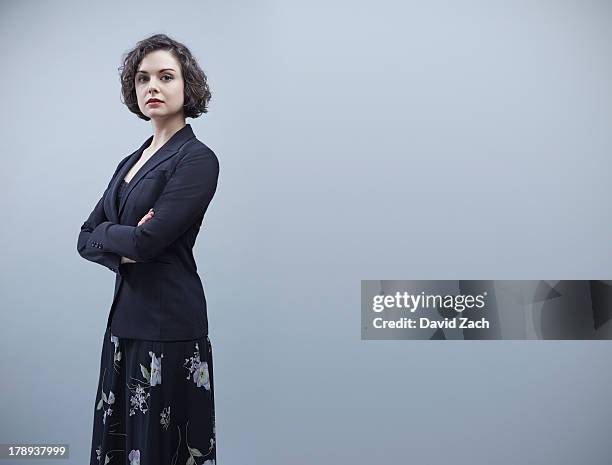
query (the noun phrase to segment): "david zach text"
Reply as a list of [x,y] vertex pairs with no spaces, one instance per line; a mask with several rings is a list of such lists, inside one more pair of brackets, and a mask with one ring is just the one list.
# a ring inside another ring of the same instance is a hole
[[[415,318],[402,318],[398,320],[394,320],[386,321],[379,317],[373,320],[373,327],[380,329],[384,328],[397,329],[436,328],[449,328],[472,329],[489,329],[490,325],[489,321],[484,317],[479,320],[473,320],[463,317],[440,320],[433,320],[425,317]],[[457,321],[459,319],[459,325]]]

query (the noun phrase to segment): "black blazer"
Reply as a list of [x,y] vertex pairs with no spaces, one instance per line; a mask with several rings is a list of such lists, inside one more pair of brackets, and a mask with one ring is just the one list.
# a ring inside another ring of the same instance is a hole
[[[149,158],[126,186],[120,204],[117,209],[117,191],[125,176],[154,138],[150,136],[138,150],[121,160],[104,193],[81,228],[76,248],[83,258],[105,266],[116,273],[114,296],[107,323],[113,334],[119,337],[163,341],[196,339],[209,333],[205,296],[192,251],[206,210],[216,190],[219,171],[218,159],[212,150],[196,138],[190,125],[186,124]],[[152,207],[155,215],[143,225],[137,226],[138,222]],[[120,264],[121,255],[138,262]]]

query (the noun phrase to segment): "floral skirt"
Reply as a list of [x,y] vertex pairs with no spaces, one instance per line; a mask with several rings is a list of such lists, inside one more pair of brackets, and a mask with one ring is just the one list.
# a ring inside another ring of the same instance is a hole
[[95,403],[90,465],[215,465],[216,452],[212,348],[208,336],[189,341],[169,342],[118,338],[107,328],[104,336],[97,393]]

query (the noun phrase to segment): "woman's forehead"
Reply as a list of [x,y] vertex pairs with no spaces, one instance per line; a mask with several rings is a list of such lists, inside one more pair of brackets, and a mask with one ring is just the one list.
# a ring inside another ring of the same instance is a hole
[[163,50],[159,50],[148,53],[142,60],[137,70],[148,73],[155,72],[160,72],[166,70],[179,71],[181,67],[177,66],[178,62],[174,56],[169,51]]

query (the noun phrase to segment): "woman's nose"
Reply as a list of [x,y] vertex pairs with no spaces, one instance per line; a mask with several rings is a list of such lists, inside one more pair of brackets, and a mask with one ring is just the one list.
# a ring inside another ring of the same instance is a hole
[[148,87],[149,93],[150,93],[152,89],[157,90],[158,90],[158,87],[156,83],[155,78],[151,78],[149,81],[149,85]]

